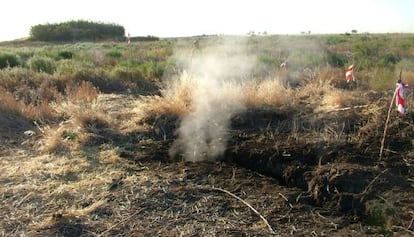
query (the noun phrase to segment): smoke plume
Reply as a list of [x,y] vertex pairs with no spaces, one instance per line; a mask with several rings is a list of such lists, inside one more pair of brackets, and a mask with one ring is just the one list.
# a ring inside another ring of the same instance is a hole
[[181,120],[180,126],[177,131],[178,137],[175,141],[170,149],[170,156],[182,155],[186,161],[190,161],[213,160],[218,157],[222,156],[225,151],[229,137],[229,127],[231,122],[231,118],[236,114],[242,112],[245,108],[242,96],[242,88],[243,80],[249,77],[249,74],[255,65],[255,57],[247,55],[243,52],[243,48],[241,43],[233,44],[228,42],[222,44],[218,47],[203,49],[192,56],[187,64],[186,71],[195,82],[195,87],[192,92],[192,108],[190,113]]

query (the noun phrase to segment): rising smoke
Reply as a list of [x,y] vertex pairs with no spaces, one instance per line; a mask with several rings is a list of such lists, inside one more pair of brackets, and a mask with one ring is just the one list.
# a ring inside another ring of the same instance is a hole
[[256,63],[255,57],[247,55],[244,51],[243,43],[226,41],[218,47],[203,49],[195,54],[187,61],[185,70],[190,76],[191,80],[195,81],[192,93],[192,109],[190,113],[181,120],[180,126],[177,131],[178,137],[173,144],[169,152],[172,157],[179,155],[183,156],[185,160],[194,162],[205,160],[212,160],[223,155],[225,151],[229,137],[229,127],[231,122],[231,118],[236,114],[242,112],[245,108],[242,95],[242,85],[244,80],[248,79],[250,74]]

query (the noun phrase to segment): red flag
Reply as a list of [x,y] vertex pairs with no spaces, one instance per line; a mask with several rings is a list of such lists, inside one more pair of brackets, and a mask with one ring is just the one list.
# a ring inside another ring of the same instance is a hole
[[128,33],[127,42],[129,46],[131,42],[130,34]]
[[351,79],[354,80],[353,73],[354,66],[353,64],[349,66],[346,71],[346,82],[347,80],[348,84]]
[[405,105],[404,92],[404,88],[407,88],[408,86],[408,84],[402,83],[400,80],[396,85],[396,102],[397,110],[400,115],[404,115],[405,111]]

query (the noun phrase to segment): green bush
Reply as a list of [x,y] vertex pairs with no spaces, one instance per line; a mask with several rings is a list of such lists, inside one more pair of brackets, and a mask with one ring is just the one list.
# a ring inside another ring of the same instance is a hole
[[136,66],[136,68],[139,72],[140,71],[144,78],[148,80],[156,78],[161,78],[163,74],[164,70],[164,66],[160,63],[155,62],[151,61],[145,61],[145,62]]
[[4,54],[0,54],[0,69],[3,69],[9,67],[15,67],[20,65],[21,63],[19,59],[16,55],[6,53]]
[[400,60],[400,58],[396,55],[392,53],[388,53],[379,61],[379,65],[381,66],[388,67],[392,67],[396,65]]
[[352,52],[358,56],[361,57],[368,57],[377,55],[378,51],[378,49],[373,46],[375,45],[373,45],[368,42],[356,42],[352,44]]
[[113,58],[118,59],[122,57],[122,53],[116,50],[110,50],[112,51],[108,51],[105,55],[108,57],[109,57]]
[[328,64],[334,67],[343,67],[347,61],[346,57],[342,55],[336,53],[330,52],[328,52],[327,55],[327,60]]
[[73,52],[69,51],[60,51],[58,54],[58,58],[61,59],[72,59],[73,57]]
[[87,61],[82,61],[70,59],[67,60],[61,60],[57,62],[56,71],[59,74],[68,76],[73,77],[73,75],[79,71],[84,71],[88,68],[89,72],[93,71],[95,68],[93,62]]
[[28,64],[31,70],[37,72],[42,72],[50,74],[52,74],[55,72],[56,68],[55,62],[50,58],[47,57],[35,56],[30,59],[29,58]]

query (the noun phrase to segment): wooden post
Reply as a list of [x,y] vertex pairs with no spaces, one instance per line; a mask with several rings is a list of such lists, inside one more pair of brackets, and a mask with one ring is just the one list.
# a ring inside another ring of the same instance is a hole
[[379,158],[380,162],[382,160],[382,156],[385,140],[386,133],[387,131],[389,118],[390,116],[391,110],[393,106],[397,91],[397,88],[394,92],[389,108],[386,121],[385,124],[383,135],[381,142],[381,146],[379,154]]
[[[382,155],[384,147],[385,139],[388,126],[389,119],[392,107],[393,107],[394,102],[398,88],[396,88],[393,95],[388,111],[387,118],[385,124],[383,135],[381,142],[381,145],[379,155],[379,159],[381,162],[382,158]],[[400,72],[399,78],[401,81],[402,73],[402,69]]]

